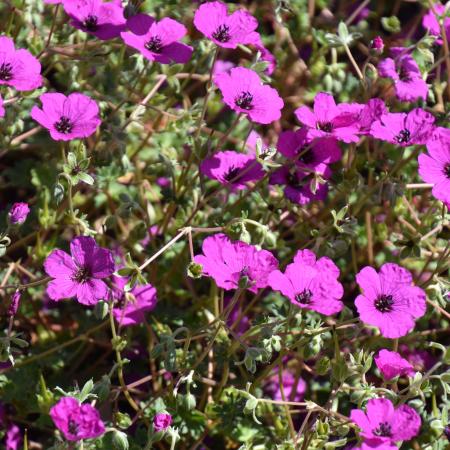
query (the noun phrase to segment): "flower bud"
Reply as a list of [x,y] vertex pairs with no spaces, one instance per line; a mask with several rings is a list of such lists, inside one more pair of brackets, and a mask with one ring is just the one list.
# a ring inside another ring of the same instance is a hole
[[172,424],[172,417],[170,414],[164,413],[157,413],[153,420],[153,424],[154,430],[155,432],[164,431]]
[[24,223],[30,211],[30,209],[27,203],[14,203],[10,210],[8,214],[8,220],[11,225],[20,225]]
[[376,36],[371,42],[370,44],[370,48],[374,53],[382,55],[384,48],[384,44],[383,40],[380,36]]
[[9,306],[8,311],[7,313],[8,317],[13,317],[17,313],[21,296],[20,290],[16,290],[11,299],[11,302]]

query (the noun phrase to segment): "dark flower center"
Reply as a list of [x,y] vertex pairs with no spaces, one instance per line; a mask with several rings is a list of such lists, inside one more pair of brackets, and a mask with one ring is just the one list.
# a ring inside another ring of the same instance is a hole
[[386,437],[391,437],[392,435],[391,425],[390,424],[386,422],[381,422],[378,427],[373,430],[373,434],[377,436]]
[[80,267],[75,273],[72,278],[72,280],[78,283],[84,283],[90,280],[91,276],[91,270],[87,267]]
[[287,175],[286,179],[286,183],[287,185],[295,188],[296,187],[298,187],[299,183],[299,178],[297,174],[295,173],[291,173],[291,172]]
[[410,73],[405,67],[401,66],[399,71],[398,74],[401,81],[406,82],[411,81],[411,78]]
[[235,100],[235,104],[240,108],[246,110],[250,110],[253,108],[252,103],[253,99],[253,95],[249,92],[247,91],[243,91]]
[[59,132],[63,134],[68,134],[72,131],[73,127],[73,125],[71,121],[68,117],[64,116],[61,116],[60,120],[54,124],[55,129]]
[[296,293],[295,300],[298,302],[302,304],[308,305],[309,304],[312,302],[312,294],[311,290],[307,289],[304,289],[301,293],[297,294]]
[[0,80],[5,81],[10,81],[12,78],[13,77],[12,72],[12,65],[9,63],[5,63],[5,62],[1,64],[0,69]]
[[96,16],[92,15],[88,15],[84,22],[84,27],[89,31],[96,31],[98,28],[98,19]]
[[146,49],[154,53],[161,53],[163,46],[161,38],[158,36],[152,36],[149,41],[147,41],[144,45]]
[[380,295],[375,301],[374,305],[377,310],[383,313],[392,311],[392,306],[394,302],[392,295]]
[[309,164],[314,162],[314,153],[310,150],[305,151],[302,147],[298,152],[298,153],[305,152],[297,159],[300,161],[306,164]]
[[325,132],[330,133],[333,129],[333,124],[330,122],[327,122],[323,123],[317,123],[317,129]]
[[447,163],[444,168],[444,173],[449,180],[450,178],[450,163]]
[[222,43],[224,43],[228,42],[231,38],[229,31],[230,31],[229,27],[227,25],[223,24],[218,27],[214,33],[212,33],[212,37],[216,40]]
[[230,167],[223,177],[227,182],[230,182],[235,179],[238,175],[240,171],[240,169],[235,167]]
[[75,436],[77,436],[78,430],[78,425],[73,419],[69,419],[68,424],[68,429],[69,433]]
[[400,144],[409,142],[411,135],[409,130],[405,129],[404,129],[399,132],[399,134],[393,139]]

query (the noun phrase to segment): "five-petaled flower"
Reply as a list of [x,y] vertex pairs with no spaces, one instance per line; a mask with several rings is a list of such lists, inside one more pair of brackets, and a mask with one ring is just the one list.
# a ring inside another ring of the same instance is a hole
[[51,299],[56,301],[68,298],[77,297],[78,302],[87,305],[93,305],[102,299],[107,299],[108,293],[108,287],[102,279],[111,276],[115,269],[112,253],[108,250],[98,246],[92,237],[80,236],[73,239],[70,244],[71,256],[62,250],[56,249],[48,256],[44,263],[44,269],[49,276],[55,278],[47,285],[47,293]]
[[327,257],[322,257],[317,259],[315,254],[309,250],[299,250],[295,256],[293,262],[287,266],[284,273],[278,270],[273,271],[269,276],[268,282],[271,288],[280,292],[287,297],[293,304],[306,309],[313,310],[322,314],[329,315],[335,314],[341,311],[343,307],[341,299],[344,292],[342,284],[338,280],[340,272],[338,267]]
[[121,32],[125,29],[126,24],[126,20],[124,16],[124,11],[120,0],[114,0],[106,2],[102,0],[65,0],[63,3],[64,9],[71,19],[71,25],[85,32],[93,35],[102,40],[108,40],[119,36]]
[[259,34],[255,31],[258,25],[257,21],[251,14],[244,10],[238,10],[228,16],[227,5],[218,1],[203,3],[197,10],[194,17],[194,24],[197,29],[216,44],[221,47],[234,49],[240,44],[254,44],[260,42]]
[[155,61],[164,64],[168,64],[172,62],[179,63],[186,63],[191,57],[193,48],[179,41],[186,35],[187,31],[186,27],[180,23],[170,18],[165,18],[157,22],[149,15],[139,14],[128,20],[130,31],[120,33],[122,38],[127,45],[136,49],[146,58],[151,61]]
[[353,422],[356,423],[361,430],[361,435],[369,444],[373,445],[385,443],[393,443],[401,441],[410,440],[418,434],[421,425],[421,421],[420,417],[414,409],[409,406],[404,404],[395,408],[391,401],[385,398],[377,398],[369,400],[366,406],[366,413],[362,410],[356,409],[352,410],[350,417]]
[[258,250],[255,246],[239,241],[232,242],[225,234],[217,234],[206,238],[203,242],[202,248],[203,254],[195,256],[194,261],[202,265],[203,273],[204,274],[213,278],[218,286],[227,290],[232,290],[244,285],[248,289],[253,292],[257,292],[258,289],[267,287],[269,274],[278,267],[278,262],[271,252],[264,250]]
[[31,117],[41,125],[49,130],[51,137],[55,140],[60,140],[67,141],[79,138],[86,138],[94,133],[101,123],[99,116],[99,108],[95,101],[83,94],[77,93],[73,93],[66,97],[66,96],[60,93],[45,93],[39,97],[42,104],[42,109],[36,106],[31,109]]
[[223,96],[224,101],[230,108],[236,112],[246,114],[251,121],[256,123],[267,124],[279,119],[281,116],[281,110],[285,104],[275,89],[267,85],[263,85],[258,74],[252,70],[242,67],[233,68],[228,72],[224,72],[220,73],[214,77],[214,82],[219,88]]
[[10,37],[0,36],[0,85],[5,85],[13,87],[19,91],[27,91],[35,89],[42,86],[41,65],[38,60],[27,49],[15,49],[14,42]]
[[361,320],[366,323],[379,328],[382,336],[389,338],[398,338],[406,335],[414,328],[415,320],[423,316],[426,310],[426,294],[421,288],[412,285],[412,276],[410,272],[397,264],[385,263],[377,274],[374,268],[366,266],[356,275],[356,280],[363,293],[356,298],[355,303]]
[[79,441],[85,439],[89,439],[98,437],[104,434],[105,430],[105,426],[98,411],[94,407],[89,404],[81,404],[75,397],[62,397],[50,410],[50,415],[57,428],[61,431],[65,438],[69,441]]
[[245,189],[248,182],[260,180],[264,175],[264,171],[261,165],[252,154],[245,154],[232,151],[221,151],[206,159],[201,163],[200,168],[201,173],[212,179],[216,179],[221,184],[230,186],[234,190],[238,190]]

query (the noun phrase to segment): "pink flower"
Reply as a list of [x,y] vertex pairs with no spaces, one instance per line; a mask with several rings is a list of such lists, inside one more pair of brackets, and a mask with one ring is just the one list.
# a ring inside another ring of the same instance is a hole
[[3,105],[4,105],[3,99],[0,94],[0,118],[4,117],[5,115],[5,110]]
[[20,225],[24,223],[30,211],[30,209],[27,203],[21,202],[17,202],[19,203],[14,203],[10,210],[8,214],[8,221],[13,225]]
[[[314,182],[314,174],[308,171],[303,170],[296,166],[290,168],[286,167],[281,167],[273,172],[269,179],[269,183],[273,185],[279,185],[284,186],[284,195],[292,202],[302,205],[315,201],[323,200],[326,198],[328,191],[328,186],[325,184],[316,184],[316,190],[313,192],[310,185]],[[321,174],[322,178],[329,178],[331,175],[331,171],[327,166],[325,167],[321,166]]]
[[424,372],[429,370],[437,361],[435,357],[427,351],[425,350],[416,349],[410,350],[407,345],[401,344],[399,348],[402,353],[406,359],[413,367],[416,371],[420,371]]
[[232,242],[225,234],[217,234],[204,239],[202,247],[203,254],[195,256],[194,261],[202,265],[204,274],[213,278],[218,286],[226,290],[237,289],[244,278],[248,289],[253,292],[257,292],[258,289],[267,287],[269,274],[278,267],[278,262],[271,252],[264,250],[258,250],[255,246],[239,241]]
[[13,424],[11,424],[8,428],[6,434],[6,450],[20,450],[22,442],[22,435],[20,429],[17,425]]
[[414,321],[424,315],[426,310],[426,293],[420,288],[412,285],[412,276],[409,271],[396,264],[386,263],[381,268],[379,274],[371,267],[364,267],[356,276],[356,280],[363,293],[356,298],[355,303],[361,320],[366,323],[379,328],[382,336],[389,338],[397,338],[407,335],[414,327]]
[[408,361],[401,357],[399,353],[392,351],[381,349],[375,359],[376,365],[382,374],[384,379],[389,380],[397,376],[405,375],[410,376],[414,376],[415,372],[414,368]]
[[[445,10],[445,6],[442,4],[437,2],[433,4],[433,9],[430,8],[427,13],[423,17],[422,21],[422,25],[430,34],[434,36],[438,36],[438,38],[435,42],[440,45],[442,45],[441,31],[438,19],[444,16]],[[444,21],[444,28],[446,33],[447,39],[450,37],[450,18],[445,16]]]
[[408,113],[388,113],[381,116],[371,127],[370,133],[373,137],[404,147],[414,145],[424,145],[431,137],[434,130],[434,119],[433,115],[417,107]]
[[213,77],[214,77],[219,74],[225,72],[227,72],[235,66],[234,62],[222,60],[217,60],[214,65],[213,70]]
[[278,270],[273,271],[269,276],[268,282],[271,288],[280,292],[287,297],[294,304],[300,307],[311,310],[327,315],[335,314],[341,311],[343,307],[341,299],[344,292],[342,284],[337,280],[339,276],[340,272],[337,266],[327,257],[322,257],[317,259],[315,254],[309,250],[299,250],[295,256],[293,262],[287,266],[284,273]]
[[274,88],[262,84],[260,79],[257,73],[250,69],[240,67],[233,68],[228,72],[224,72],[219,74],[214,77],[214,82],[219,88],[223,96],[224,102],[235,112],[247,114],[250,120],[257,123],[268,124],[280,118],[282,109],[285,104]]
[[157,301],[156,290],[151,284],[141,285],[136,286],[130,291],[126,293],[124,288],[127,282],[127,278],[113,276],[114,286],[112,292],[113,297],[116,301],[113,310],[113,314],[116,320],[122,327],[140,324],[146,322],[146,313],[154,309]]
[[64,0],[63,3],[65,11],[71,18],[71,25],[80,30],[93,35],[102,40],[108,40],[119,36],[121,32],[125,29],[126,21],[123,8],[120,1],[114,1],[105,2],[102,0]]
[[107,299],[108,291],[107,285],[101,280],[110,276],[115,270],[112,254],[109,250],[99,247],[92,237],[80,236],[73,239],[70,246],[72,256],[61,250],[57,249],[52,252],[47,258],[44,263],[45,272],[50,276],[54,278],[47,286],[47,293],[51,299],[56,301],[67,298],[77,297],[78,302],[87,305],[93,305],[102,299]]
[[219,181],[221,184],[230,186],[234,190],[241,190],[246,188],[248,182],[259,180],[264,177],[264,171],[261,165],[254,156],[233,151],[223,151],[217,153],[203,161],[200,166],[200,172],[210,178]]
[[425,100],[428,94],[428,88],[426,83],[423,79],[419,68],[416,62],[411,55],[407,54],[407,49],[401,48],[395,48],[391,50],[395,59],[387,58],[381,61],[378,66],[378,71],[381,77],[391,78],[394,82],[396,95],[402,101],[415,101],[421,98]]
[[390,400],[383,398],[376,398],[368,401],[366,408],[366,412],[358,409],[352,410],[350,417],[352,421],[356,423],[361,430],[361,436],[367,440],[367,444],[371,443],[375,444],[388,443],[392,443],[411,439],[418,434],[421,424],[421,418],[414,409],[404,404],[395,408]]
[[383,52],[384,48],[384,43],[383,39],[379,36],[377,36],[371,41],[370,46],[370,48],[379,54],[380,54]]
[[445,203],[450,203],[450,130],[442,129],[435,139],[428,141],[427,146],[428,154],[420,154],[418,158],[419,166],[418,170],[421,177],[426,183],[432,183],[433,187],[432,192],[435,197]]
[[79,138],[86,138],[94,133],[101,123],[98,105],[89,97],[79,93],[73,93],[68,96],[58,93],[44,93],[40,97],[42,109],[34,105],[31,111],[31,117],[41,125],[49,130],[52,139],[67,141]]
[[352,114],[342,110],[340,106],[336,104],[332,95],[325,93],[318,93],[315,97],[314,101],[313,112],[308,106],[303,106],[294,111],[297,118],[304,126],[308,128],[308,139],[316,138],[333,137],[347,143],[359,141],[358,131],[359,131],[358,123]]
[[38,60],[28,50],[22,49],[15,50],[14,42],[10,37],[0,36],[0,85],[5,85],[13,87],[19,91],[27,91],[35,89],[42,86],[41,65]]
[[153,423],[154,431],[157,432],[165,431],[172,423],[172,417],[170,414],[166,413],[158,413],[154,416]]
[[373,123],[381,118],[384,114],[389,113],[383,100],[376,98],[371,98],[366,104],[352,103],[346,103],[340,104],[340,109],[348,113],[352,114],[359,127],[359,133],[365,135],[370,133],[370,130]]
[[128,25],[131,31],[121,33],[121,37],[127,45],[134,48],[140,52],[146,59],[164,64],[168,64],[172,62],[179,63],[186,63],[191,57],[193,49],[189,46],[178,41],[186,35],[187,31],[186,27],[180,23],[170,18],[165,18],[158,22],[153,17],[143,14],[139,14],[128,20]]
[[[277,145],[277,149],[281,154],[287,158],[296,160],[296,163],[299,168],[307,168],[319,173],[325,173],[327,166],[341,159],[341,151],[337,143],[336,139],[330,138],[317,139],[312,142],[307,138],[308,132],[306,128],[301,128],[295,131],[285,131],[280,134]],[[301,153],[303,155],[298,157]]]
[[84,439],[89,439],[101,436],[105,431],[105,427],[98,411],[89,404],[82,404],[76,399],[72,397],[62,397],[50,410],[50,415],[57,428],[62,432],[65,438],[69,441],[78,441]]
[[270,76],[275,71],[276,65],[276,58],[264,45],[259,34],[255,32],[253,42],[250,43],[261,53],[260,59],[268,64],[265,73]]
[[236,11],[229,16],[227,10],[227,5],[221,2],[216,1],[204,3],[200,6],[195,13],[194,20],[195,27],[209,39],[217,45],[221,47],[234,49],[240,44],[251,44],[260,36],[255,31],[258,25],[257,20],[250,14],[247,11],[241,10]]
[[[296,379],[296,377],[288,370],[284,370],[282,375],[283,389],[285,397],[288,401],[292,401],[299,402],[303,401],[307,386],[305,381],[301,378]],[[278,369],[276,369],[266,385],[266,389],[271,396],[273,400],[279,401],[283,400],[280,387]]]

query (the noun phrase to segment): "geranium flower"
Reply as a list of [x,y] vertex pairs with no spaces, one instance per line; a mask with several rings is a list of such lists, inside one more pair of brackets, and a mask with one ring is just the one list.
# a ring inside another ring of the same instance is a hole
[[249,44],[254,42],[260,36],[255,31],[258,25],[257,21],[251,14],[244,10],[238,10],[228,16],[227,5],[221,2],[215,1],[202,4],[196,11],[194,17],[194,24],[197,29],[216,44],[221,47],[234,49],[240,44]]
[[435,198],[447,204],[450,204],[450,130],[444,129],[439,129],[438,137],[428,141],[427,146],[428,154],[420,154],[418,158],[419,168],[418,167],[419,174],[424,181],[433,184],[432,192]]
[[[423,16],[422,21],[422,26],[428,31],[430,35],[437,36],[438,38],[435,42],[440,45],[442,45],[442,41],[440,25],[439,26],[438,16],[440,17],[444,16],[445,10],[445,6],[441,3],[437,2],[433,4],[433,8],[430,8],[427,13]],[[444,28],[446,33],[447,39],[450,37],[450,18],[445,16],[444,21]]]
[[389,338],[398,338],[404,336],[414,328],[414,321],[424,315],[426,310],[426,293],[420,288],[412,285],[412,276],[410,272],[397,264],[386,263],[381,268],[378,274],[372,267],[364,267],[356,276],[356,280],[363,293],[356,298],[355,303],[361,320],[366,323],[379,328],[382,336]]
[[269,284],[272,289],[279,291],[288,298],[294,304],[300,307],[318,312],[327,315],[335,314],[341,311],[343,307],[341,299],[344,292],[342,284],[337,279],[340,273],[339,269],[328,257],[324,257],[317,259],[315,254],[309,250],[299,250],[295,256],[293,262],[287,266],[284,273],[278,270],[273,271],[269,276]]
[[371,128],[370,133],[373,137],[404,147],[414,145],[424,145],[432,135],[434,130],[434,116],[420,108],[416,108],[408,113],[388,113],[381,116],[379,120],[374,123]]
[[28,50],[22,49],[15,49],[14,42],[10,37],[0,36],[0,85],[5,85],[13,87],[19,91],[27,91],[35,89],[43,85],[41,74],[41,64]]
[[4,105],[3,99],[1,95],[0,96],[0,118],[4,117],[5,115],[5,110],[3,105]]
[[391,49],[392,58],[387,58],[382,60],[378,66],[378,72],[381,77],[391,78],[394,82],[395,90],[397,97],[402,101],[406,101],[410,102],[415,101],[421,98],[425,100],[428,94],[428,88],[426,83],[423,79],[419,68],[413,57],[407,53],[407,49],[401,48],[395,48]]
[[336,139],[330,138],[317,139],[312,142],[307,137],[308,132],[306,128],[301,128],[295,131],[288,131],[282,132],[279,136],[277,144],[277,150],[285,157],[291,159],[295,159],[297,166],[301,168],[306,167],[319,173],[323,173],[327,170],[327,165],[335,162],[341,159],[341,151],[337,143]]
[[295,114],[297,118],[304,126],[308,128],[308,135],[309,139],[319,138],[332,137],[347,143],[359,141],[358,133],[359,127],[354,115],[343,110],[340,106],[336,104],[332,95],[325,93],[318,93],[314,98],[313,112],[308,106],[303,106],[295,110]]
[[6,434],[6,440],[5,442],[6,446],[6,450],[19,450],[21,447],[23,439],[22,438],[22,434],[19,427],[14,424],[12,424],[8,426]]
[[373,442],[373,444],[388,443],[410,440],[418,434],[421,425],[421,421],[420,417],[414,409],[404,404],[395,409],[391,401],[385,398],[377,398],[368,400],[365,413],[363,410],[356,409],[352,410],[350,417],[353,422],[356,423],[361,430],[361,436],[369,442]]
[[424,372],[430,370],[433,365],[437,362],[437,359],[431,354],[428,351],[415,348],[409,349],[407,345],[401,344],[399,347],[399,349],[402,353],[407,361],[411,364],[416,371]]
[[276,90],[269,86],[263,85],[257,73],[250,69],[240,67],[233,68],[228,72],[224,72],[219,74],[214,77],[214,82],[219,88],[223,96],[224,102],[235,112],[247,114],[250,120],[257,123],[268,124],[280,118],[284,103]]
[[[305,171],[296,166],[290,168],[286,167],[281,167],[273,172],[269,179],[269,183],[273,185],[279,185],[284,186],[284,194],[292,202],[302,205],[306,204],[312,201],[324,200],[327,196],[328,190],[327,184],[317,183],[315,193],[311,189],[311,184],[313,181],[314,174]],[[329,178],[331,175],[331,170],[327,167],[323,167],[320,174],[322,178]]]
[[13,205],[8,213],[8,221],[13,225],[20,225],[24,223],[30,211],[28,204],[23,202],[18,202],[13,204]]
[[231,68],[235,67],[234,63],[230,61],[220,60],[216,60],[212,72],[214,77],[219,74],[224,72],[228,72]]
[[414,376],[415,372],[416,372],[411,364],[405,359],[401,357],[399,353],[385,349],[381,349],[377,355],[374,359],[376,365],[380,371],[385,380],[389,380],[397,376],[405,375],[410,376]]
[[58,429],[62,432],[65,438],[69,441],[79,441],[83,439],[89,439],[101,436],[105,431],[105,427],[98,411],[89,404],[81,404],[76,398],[70,397],[62,397],[50,410],[50,416]]
[[49,130],[51,137],[55,140],[60,140],[67,141],[79,138],[84,138],[93,134],[101,123],[98,105],[89,97],[79,93],[73,93],[68,96],[58,93],[45,93],[39,97],[42,104],[42,109],[36,106],[31,109],[31,117],[41,125]]
[[378,98],[371,98],[366,104],[352,103],[344,103],[340,104],[340,110],[353,114],[354,118],[358,125],[359,129],[359,133],[365,135],[370,133],[370,130],[373,123],[381,118],[384,114],[389,113],[383,100]]
[[218,181],[224,185],[229,185],[234,190],[241,190],[246,188],[248,182],[259,180],[264,177],[264,171],[260,163],[256,159],[254,155],[240,153],[233,151],[221,151],[206,159],[200,164],[200,172],[210,178]]
[[128,281],[126,277],[119,277],[113,276],[113,284],[112,294],[115,301],[113,310],[113,314],[116,320],[122,327],[140,324],[146,322],[146,313],[154,309],[157,301],[156,290],[151,284],[141,285],[134,286],[129,292],[125,292],[125,287]]
[[96,304],[99,300],[107,298],[108,290],[107,285],[101,280],[110,276],[115,270],[113,257],[109,250],[99,247],[92,237],[80,236],[73,239],[70,244],[71,256],[59,249],[54,250],[47,258],[44,263],[45,272],[50,276],[54,278],[47,286],[47,293],[51,299],[56,301],[67,298],[77,297],[78,302],[87,305],[91,305]]
[[155,432],[165,431],[172,423],[172,417],[170,414],[166,413],[158,413],[154,416],[153,423],[153,427]]
[[158,22],[153,18],[147,15],[139,14],[128,20],[128,25],[131,31],[121,33],[121,37],[127,45],[134,48],[140,52],[146,59],[164,64],[168,64],[172,62],[179,63],[186,63],[191,57],[193,48],[183,43],[178,41],[186,35],[187,31],[186,27],[180,23],[170,18],[165,18]]
[[247,281],[247,289],[254,292],[261,288],[265,288],[268,284],[267,280],[270,273],[278,267],[278,262],[271,252],[264,250],[258,250],[255,246],[239,241],[232,242],[225,234],[217,234],[204,239],[202,247],[203,254],[195,256],[194,261],[202,265],[204,274],[213,278],[218,286],[226,290],[237,289],[244,276]]
[[65,0],[63,3],[65,11],[71,18],[71,25],[80,30],[93,35],[102,40],[108,40],[119,36],[121,32],[125,29],[126,24],[126,20],[124,16],[124,11],[120,0],[116,0],[105,2],[102,0]]

